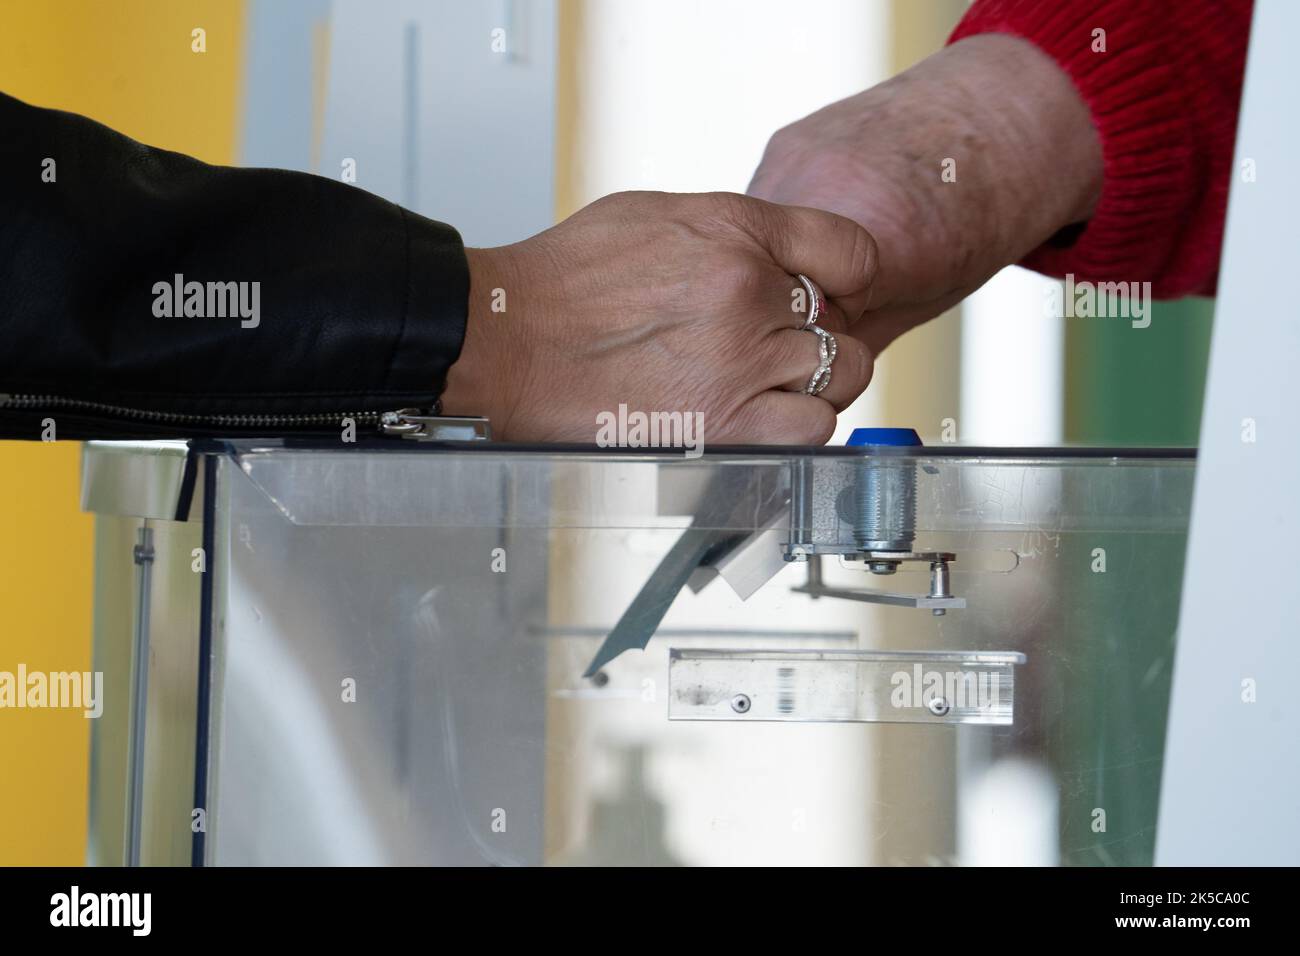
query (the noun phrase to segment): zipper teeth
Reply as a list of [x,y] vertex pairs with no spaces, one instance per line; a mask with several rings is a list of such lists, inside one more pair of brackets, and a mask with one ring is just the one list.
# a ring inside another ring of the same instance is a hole
[[227,414],[205,415],[194,413],[170,412],[140,409],[56,396],[14,394],[0,397],[0,408],[59,408],[99,412],[117,417],[177,424],[210,424],[225,427],[253,427],[335,425],[343,418],[352,418],[360,424],[378,424],[384,413],[376,411],[299,414]]

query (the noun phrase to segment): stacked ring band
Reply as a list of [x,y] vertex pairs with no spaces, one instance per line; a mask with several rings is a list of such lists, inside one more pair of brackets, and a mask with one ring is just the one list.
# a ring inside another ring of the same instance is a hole
[[805,320],[797,328],[815,333],[819,338],[819,364],[802,391],[809,395],[818,395],[829,385],[831,378],[831,367],[837,355],[838,345],[833,335],[815,323],[826,311],[825,299],[818,286],[805,275],[798,273],[797,277],[807,292],[809,299],[809,306]]

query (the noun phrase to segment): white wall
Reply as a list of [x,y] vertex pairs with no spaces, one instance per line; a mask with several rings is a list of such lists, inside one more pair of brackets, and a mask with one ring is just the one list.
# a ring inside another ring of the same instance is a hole
[[579,62],[579,140],[577,156],[583,193],[588,201],[613,191],[632,188],[683,191],[731,190],[743,193],[772,131],[836,99],[855,93],[886,76],[889,42],[888,3],[883,0],[809,0],[796,4],[775,0],[602,0],[586,4]]

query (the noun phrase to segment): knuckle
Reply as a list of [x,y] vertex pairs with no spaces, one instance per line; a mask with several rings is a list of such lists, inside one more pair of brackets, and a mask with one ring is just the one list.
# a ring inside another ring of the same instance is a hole
[[626,190],[609,194],[594,201],[590,207],[599,207],[610,213],[626,216],[636,214],[640,211],[643,215],[646,206],[654,201],[655,193],[641,190]]
[[853,233],[849,250],[847,267],[850,275],[862,277],[864,286],[873,279],[877,269],[878,252],[874,237],[864,228],[852,222]]
[[800,128],[796,122],[779,128],[770,135],[766,145],[767,153],[781,153],[792,149],[799,145],[800,133]]
[[819,141],[824,138],[817,135],[817,131],[806,117],[781,127],[771,134],[766,145],[766,153],[774,157],[797,157],[801,160],[819,155],[827,150],[831,144]]
[[757,263],[740,255],[728,254],[714,259],[709,265],[709,280],[721,295],[728,311],[739,309],[749,310],[766,303],[766,293],[770,291],[769,278],[764,269],[758,267]]
[[738,193],[726,192],[705,193],[704,199],[708,203],[711,213],[718,219],[747,229],[755,223],[758,217],[758,201]]

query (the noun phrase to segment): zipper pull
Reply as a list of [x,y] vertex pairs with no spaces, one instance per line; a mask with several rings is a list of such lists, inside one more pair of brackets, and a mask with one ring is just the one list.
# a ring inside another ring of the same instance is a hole
[[382,413],[379,428],[382,434],[420,441],[466,441],[489,440],[491,436],[489,419],[482,417],[439,416],[435,407],[433,415],[422,409],[408,408]]

